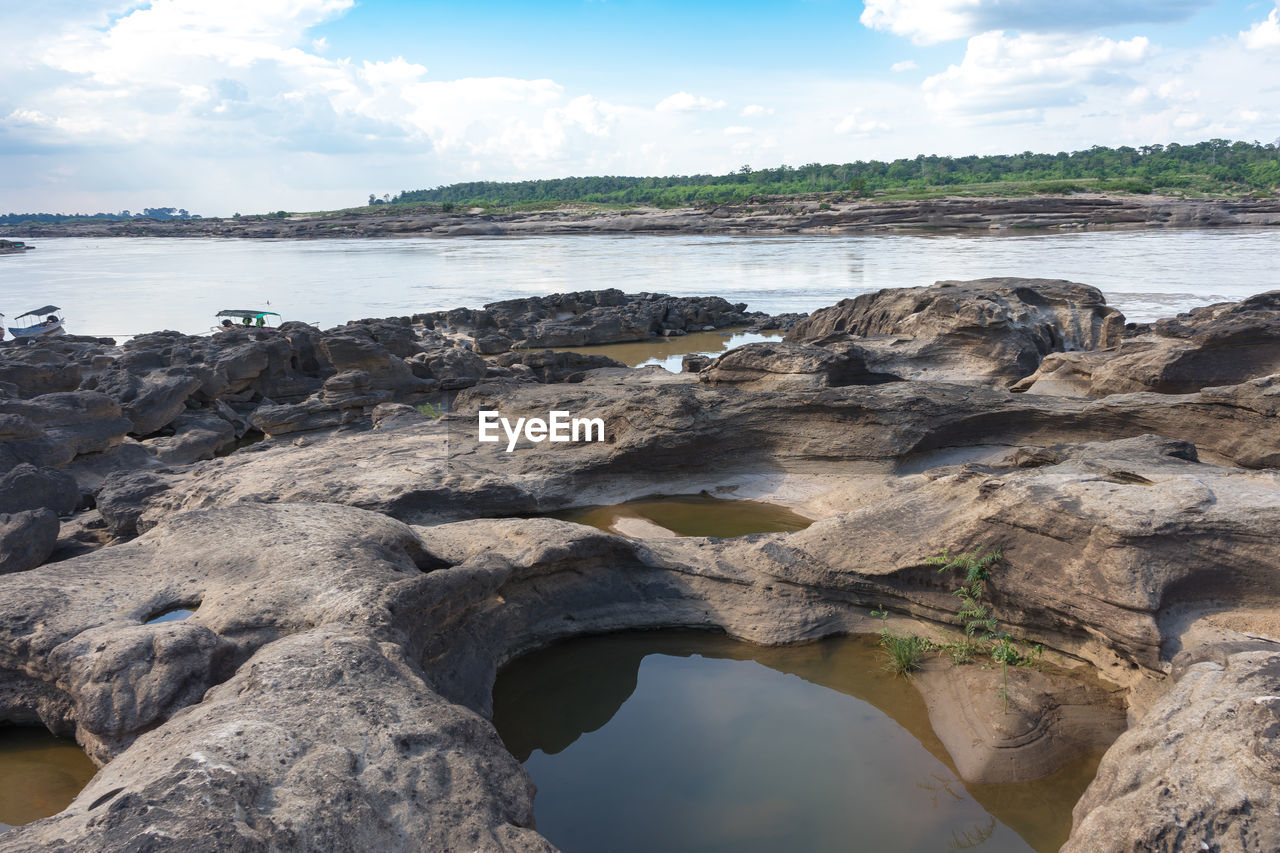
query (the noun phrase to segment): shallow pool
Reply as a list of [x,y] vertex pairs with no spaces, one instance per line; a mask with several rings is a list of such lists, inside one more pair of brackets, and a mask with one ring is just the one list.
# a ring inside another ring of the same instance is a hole
[[[808,527],[813,521],[785,507],[758,501],[721,499],[701,494],[645,498],[612,505],[581,507],[552,513],[551,517],[587,525],[611,532],[634,533],[642,535],[667,531],[669,535],[729,538],[753,533],[797,531]],[[626,525],[627,519],[638,519],[648,524],[637,529]],[[663,530],[649,530],[646,525],[655,525]]]
[[54,736],[44,729],[29,727],[0,727],[0,824],[20,825],[55,814],[67,806],[97,772],[97,768],[73,740]]
[[626,633],[568,641],[517,660],[501,672],[494,689],[494,722],[507,747],[525,764],[538,788],[534,811],[539,831],[568,853],[651,851],[808,851],[1056,851],[1069,835],[1072,808],[1097,770],[1098,755],[1083,758],[1049,778],[1030,783],[979,785],[962,783],[930,726],[922,699],[910,683],[883,672],[874,637],[839,638],[784,648],[760,648],[714,634],[664,631]]
[[780,339],[784,333],[776,330],[755,332],[721,330],[706,332],[696,332],[674,337],[656,337],[643,341],[575,347],[556,347],[560,351],[602,355],[621,362],[630,367],[659,366],[672,373],[682,373],[682,358],[688,354],[700,354],[714,357],[744,344]]

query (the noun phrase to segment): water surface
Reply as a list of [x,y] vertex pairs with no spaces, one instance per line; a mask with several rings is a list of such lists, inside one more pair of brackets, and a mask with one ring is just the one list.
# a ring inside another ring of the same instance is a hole
[[719,499],[706,495],[676,495],[634,500],[612,505],[581,507],[551,513],[551,517],[595,527],[608,532],[628,532],[620,523],[625,519],[641,519],[680,536],[728,538],[756,533],[797,531],[808,527],[813,521],[785,507],[760,501]]
[[1274,261],[1280,243],[1280,229],[1114,231],[996,236],[952,235],[752,236],[654,235],[367,239],[296,241],[168,238],[43,238],[31,241],[36,250],[0,259],[0,310],[11,317],[50,302],[65,309],[69,332],[123,336],[162,328],[204,334],[221,308],[264,309],[327,327],[353,319],[405,315],[523,296],[611,287],[679,295],[717,295],[769,313],[810,310],[883,287],[924,285],[936,280],[1005,275],[1073,279],[1098,286],[1131,320],[1149,320],[1200,305],[1280,288],[1280,274]]
[[186,620],[195,613],[195,609],[179,608],[165,611],[146,620],[144,624],[159,624]]
[[962,782],[929,725],[923,701],[911,683],[883,672],[873,637],[841,638],[770,650],[711,634],[666,631],[626,633],[568,641],[519,659],[501,672],[494,689],[494,723],[508,748],[526,766],[539,790],[534,802],[538,830],[567,853],[675,851],[702,853],[894,851],[1056,851],[1069,835],[1072,808],[1095,773],[1099,755],[1083,758],[1046,779],[1022,784],[975,785]]
[[65,808],[95,775],[98,769],[72,739],[56,737],[44,729],[21,727],[0,727],[0,824],[19,825],[53,815]]
[[660,366],[672,373],[681,373],[683,355],[694,353],[715,357],[741,345],[779,339],[785,333],[773,330],[759,333],[740,331],[696,332],[674,337],[656,337],[648,341],[643,341],[576,347],[556,347],[558,351],[574,352],[603,355],[621,362],[630,367]]

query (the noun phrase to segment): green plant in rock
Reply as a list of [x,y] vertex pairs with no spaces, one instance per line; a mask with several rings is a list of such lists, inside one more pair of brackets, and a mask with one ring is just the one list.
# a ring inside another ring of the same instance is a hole
[[443,408],[429,403],[422,403],[415,407],[418,412],[432,419],[438,419],[443,413]]
[[932,644],[927,640],[917,635],[906,635],[896,634],[889,629],[887,624],[888,614],[887,610],[873,611],[872,615],[881,617],[880,644],[885,660],[884,668],[892,673],[906,677],[919,668],[924,654],[932,649]]
[[990,569],[1002,556],[1000,550],[980,546],[971,551],[953,555],[947,549],[941,554],[927,559],[925,563],[940,566],[938,572],[943,573],[956,569],[962,570],[965,575],[965,584],[952,592],[961,602],[958,616],[967,638],[982,642],[992,639],[997,631],[998,623],[983,600],[986,582],[990,579]]
[[997,695],[1003,700],[1004,712],[1007,713],[1008,707],[1008,683],[1007,674],[1009,665],[1017,666],[1023,662],[1023,656],[1008,635],[1004,634],[999,637],[991,648],[991,658],[1001,665],[1002,688]]

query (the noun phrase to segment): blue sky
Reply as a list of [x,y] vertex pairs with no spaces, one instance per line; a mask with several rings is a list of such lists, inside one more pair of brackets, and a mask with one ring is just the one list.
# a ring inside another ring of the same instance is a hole
[[1275,3],[1198,0],[792,0],[788,2],[667,2],[663,0],[557,0],[553,2],[407,2],[403,0],[45,0],[6,20],[0,47],[0,207],[6,211],[93,211],[173,205],[208,214],[347,206],[376,194],[466,180],[609,174],[720,172],[739,167],[913,156],[918,153],[963,154],[1228,138],[1274,141],[1280,136],[1280,8]]

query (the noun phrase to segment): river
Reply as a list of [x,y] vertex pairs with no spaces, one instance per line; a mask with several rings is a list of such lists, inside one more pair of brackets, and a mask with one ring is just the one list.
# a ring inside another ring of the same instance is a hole
[[1095,285],[1131,320],[1147,321],[1202,305],[1280,288],[1280,232],[1265,229],[1108,231],[998,236],[943,235],[778,236],[572,236],[320,240],[310,241],[150,238],[43,238],[32,252],[0,258],[0,308],[9,318],[50,303],[65,309],[69,332],[122,337],[162,328],[197,334],[208,330],[218,309],[272,309],[285,317],[329,327],[353,319],[394,316],[484,303],[517,296],[611,287],[683,295],[715,294],[769,313],[811,310],[882,287],[924,285],[940,279],[1017,276],[1071,279]]

